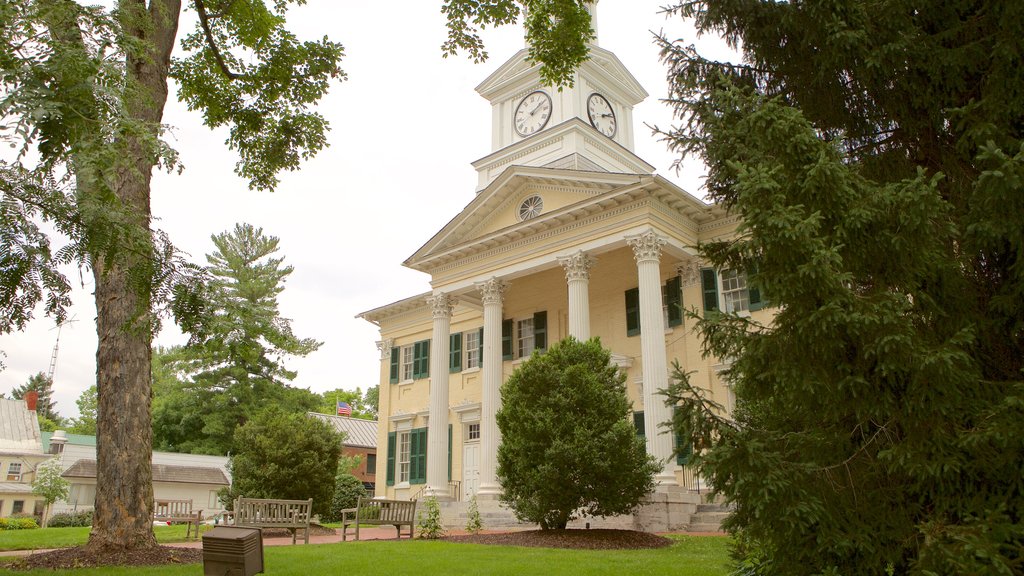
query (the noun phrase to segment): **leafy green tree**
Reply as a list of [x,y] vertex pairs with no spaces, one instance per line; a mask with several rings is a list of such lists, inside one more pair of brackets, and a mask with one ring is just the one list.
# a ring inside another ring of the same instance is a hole
[[504,491],[501,498],[521,520],[539,523],[542,529],[564,529],[567,523],[580,515],[603,516],[630,513],[654,487],[654,475],[659,468],[628,419],[631,409],[624,384],[625,376],[611,361],[610,352],[602,348],[597,338],[582,343],[571,337],[557,343],[521,364],[501,387],[502,405],[496,416],[502,439],[497,455],[497,474]]
[[52,398],[52,381],[44,372],[40,372],[29,377],[28,381],[24,384],[15,388],[12,392],[12,398],[17,399],[24,399],[26,393],[30,391],[35,391],[38,395],[37,406],[36,411],[41,423],[45,420],[51,421],[56,424],[60,425],[63,421],[62,417],[57,413],[54,402]]
[[[196,0],[122,0],[106,6],[88,6],[72,0],[25,0],[0,4],[0,62],[2,137],[16,152],[0,162],[3,184],[0,200],[0,250],[6,259],[0,275],[0,333],[23,329],[42,301],[44,312],[62,323],[70,302],[70,284],[59,266],[76,263],[92,270],[97,314],[98,466],[95,520],[87,548],[94,553],[156,546],[149,520],[152,500],[150,390],[151,336],[158,328],[159,313],[170,307],[187,328],[200,300],[196,297],[197,275],[182,261],[165,236],[150,228],[150,184],[153,168],[178,169],[177,156],[164,139],[163,113],[171,77],[176,81],[176,94],[212,128],[227,127],[229,146],[240,154],[236,170],[254,188],[274,188],[279,170],[293,170],[325,145],[326,120],[310,110],[340,73],[341,46],[330,41],[300,42],[285,27],[285,13],[290,2]],[[182,57],[172,58],[182,8],[197,14],[195,29],[181,43]],[[51,239],[68,238],[66,246],[53,247]]]
[[97,407],[97,393],[96,386],[92,385],[83,392],[76,401],[79,412],[79,417],[72,419],[70,427],[68,431],[72,433],[87,435],[96,435]]
[[236,430],[230,464],[233,481],[231,489],[232,497],[242,496],[260,498],[301,499],[313,498],[313,513],[329,515],[335,490],[335,481],[343,436],[323,421],[297,413],[287,413],[274,406],[270,406]]
[[154,403],[154,444],[159,447],[184,452],[227,454],[235,428],[243,424],[264,406],[274,403],[290,411],[303,412],[314,409],[320,398],[308,391],[287,386],[297,373],[284,368],[283,359],[287,356],[304,356],[316,350],[321,344],[311,339],[300,339],[293,334],[289,320],[280,316],[277,299],[294,268],[283,264],[283,258],[275,257],[280,240],[248,224],[237,224],[233,231],[211,236],[217,251],[207,255],[211,280],[206,312],[188,345],[160,354],[154,362],[155,395],[160,399]]
[[359,387],[353,391],[339,389],[323,392],[320,396],[320,404],[315,410],[320,413],[335,415],[337,412],[336,407],[338,402],[346,402],[352,410],[351,417],[371,420],[376,418],[376,406],[367,403],[371,391],[377,388],[373,387],[364,395]]
[[367,389],[363,398],[363,409],[370,415],[372,419],[376,420],[379,412],[379,386],[375,385]]
[[743,537],[745,562],[750,573],[1019,574],[1024,558],[1024,258],[1024,76],[1021,72],[1024,3],[995,1],[793,2],[702,0],[682,3],[674,11],[694,19],[699,33],[721,34],[743,53],[741,65],[706,60],[693,47],[664,43],[674,101],[683,120],[673,145],[706,160],[710,197],[742,218],[736,241],[703,245],[702,256],[715,267],[744,270],[778,308],[771,325],[732,315],[710,314],[699,323],[707,352],[733,361],[726,375],[737,395],[737,409],[728,420],[679,375],[675,401],[686,402],[676,424],[710,449],[696,458],[717,491],[736,507],[726,526]]
[[[330,41],[300,42],[285,27],[287,6],[305,0],[276,0],[271,7],[259,0],[149,0],[120,0],[111,7],[87,6],[73,0],[28,0],[0,3],[0,75],[5,96],[0,105],[0,137],[18,151],[14,159],[0,160],[0,248],[6,259],[0,275],[0,334],[23,329],[39,305],[59,323],[65,321],[72,288],[60,266],[75,263],[93,270],[98,334],[97,367],[98,409],[98,484],[94,525],[88,545],[92,553],[156,546],[148,514],[152,501],[150,383],[152,334],[158,330],[161,315],[168,312],[190,333],[202,308],[202,275],[182,259],[166,236],[150,227],[150,184],[153,168],[180,169],[175,152],[164,139],[162,119],[170,78],[177,82],[176,94],[212,128],[228,128],[228,146],[240,154],[235,170],[256,189],[274,188],[279,170],[293,170],[326,145],[327,122],[309,108],[325,94],[331,80],[345,77],[338,67],[343,47]],[[582,0],[498,0],[446,0],[441,6],[448,19],[449,38],[442,48],[447,55],[465,49],[477,62],[487,57],[476,28],[514,23],[523,9],[532,57],[543,64],[544,76],[559,84],[571,81],[573,69],[585,58],[590,19]],[[195,29],[181,41],[181,57],[173,57],[182,7],[197,14]],[[65,246],[52,246],[58,237],[70,240]]]
[[56,459],[51,459],[38,465],[35,472],[35,477],[31,484],[33,493],[44,498],[45,505],[41,525],[45,528],[48,522],[49,510],[53,503],[58,500],[66,500],[70,487],[70,482],[62,477],[62,469],[61,462]]

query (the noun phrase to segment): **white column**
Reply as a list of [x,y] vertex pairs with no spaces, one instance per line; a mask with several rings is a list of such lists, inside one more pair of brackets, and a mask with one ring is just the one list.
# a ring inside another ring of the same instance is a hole
[[648,451],[662,464],[662,471],[655,476],[659,484],[669,485],[677,483],[672,468],[673,436],[670,430],[659,425],[671,419],[671,411],[658,391],[666,388],[668,383],[668,370],[665,347],[664,324],[660,275],[660,263],[661,247],[666,243],[652,229],[640,235],[626,238],[633,249],[638,268],[643,381],[643,400]]
[[597,260],[592,257],[580,251],[570,256],[558,259],[565,269],[568,286],[569,324],[569,335],[582,342],[590,338],[589,280],[590,274],[590,269]]
[[427,485],[425,495],[445,499],[450,498],[447,470],[448,456],[448,429],[449,395],[448,366],[450,345],[449,341],[451,316],[456,300],[446,294],[440,293],[426,299],[431,308],[433,320],[432,341],[430,355],[430,381],[427,462]]
[[484,320],[484,345],[482,361],[481,441],[480,485],[477,494],[480,499],[495,499],[502,493],[496,474],[497,462],[496,454],[500,441],[500,435],[496,421],[496,413],[501,406],[500,388],[503,378],[502,351],[501,353],[503,295],[508,285],[496,278],[476,284],[482,296]]

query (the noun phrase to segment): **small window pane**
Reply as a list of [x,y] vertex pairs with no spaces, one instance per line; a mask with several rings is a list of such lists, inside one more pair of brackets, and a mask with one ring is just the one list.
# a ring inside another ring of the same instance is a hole
[[468,427],[468,440],[478,440],[480,437],[480,424],[470,424]]

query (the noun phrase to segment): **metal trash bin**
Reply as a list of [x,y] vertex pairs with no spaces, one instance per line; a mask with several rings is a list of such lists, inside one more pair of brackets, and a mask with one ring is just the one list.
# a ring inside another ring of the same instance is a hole
[[262,534],[259,529],[219,526],[205,533],[202,538],[203,552],[204,576],[250,576],[264,571]]

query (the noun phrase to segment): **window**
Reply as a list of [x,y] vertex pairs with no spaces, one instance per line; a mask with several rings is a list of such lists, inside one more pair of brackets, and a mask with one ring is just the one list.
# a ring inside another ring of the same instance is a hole
[[482,334],[483,330],[481,327],[479,330],[464,332],[465,354],[465,369],[478,368],[481,366],[482,352],[482,345],[483,341]]
[[376,465],[376,454],[366,454],[366,473],[370,475],[375,475]]
[[19,514],[24,512],[24,500],[14,500],[12,503],[12,508],[11,515]]
[[502,354],[503,360],[529,357],[535,349],[542,351],[546,349],[547,333],[546,311],[541,311],[533,314],[532,318],[521,319],[516,321],[511,319],[504,320],[502,324]]
[[390,359],[390,383],[408,382],[415,379],[426,378],[429,374],[429,340],[424,340],[416,343],[392,348]]
[[396,431],[388,434],[388,454],[387,485],[394,485],[396,466],[398,483],[411,484],[421,484],[426,482],[427,427],[417,429]]
[[644,411],[636,411],[633,413],[634,425],[637,435],[641,436],[645,436],[645,428]]
[[208,509],[218,509],[222,508],[218,496],[218,492],[212,490],[208,492]]
[[534,336],[534,324],[532,318],[517,321],[517,357],[521,358],[530,356],[533,352],[535,343]]
[[413,365],[414,363],[413,358],[414,346],[412,345],[402,346],[401,353],[401,367],[402,381],[413,380]]
[[761,310],[765,305],[758,288],[750,285],[747,273],[736,270],[723,270],[719,275],[712,269],[701,269],[701,277],[704,305],[704,311],[714,311],[723,310],[727,313],[732,313]]
[[78,506],[93,506],[95,499],[95,484],[81,484],[71,483],[68,502],[73,505]]
[[[682,325],[682,301],[681,280],[679,276],[675,276],[668,279],[661,288],[662,298],[662,309],[665,328]],[[639,288],[633,288],[625,291],[625,304],[627,336],[634,336],[641,333],[639,292]]]
[[20,482],[22,475],[22,464],[19,462],[11,462],[8,467],[6,481]]
[[722,290],[722,296],[724,304],[724,309],[726,313],[745,311],[749,310],[750,306],[746,274],[733,270],[725,270],[721,272]]
[[467,440],[480,440],[480,423],[475,423],[473,424],[469,424],[467,428]]
[[398,459],[399,465],[399,482],[408,482],[410,477],[411,455],[411,431],[406,431],[399,434],[399,455]]

